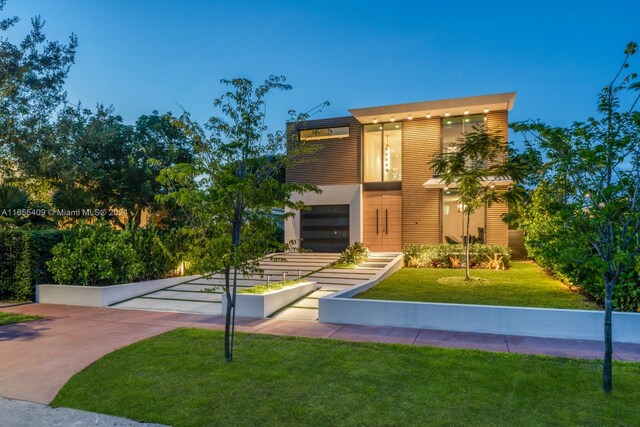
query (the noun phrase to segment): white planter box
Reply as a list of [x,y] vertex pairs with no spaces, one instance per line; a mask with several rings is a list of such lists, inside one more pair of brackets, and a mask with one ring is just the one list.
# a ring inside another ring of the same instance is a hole
[[201,276],[183,276],[170,278],[116,285],[99,287],[95,286],[83,286],[55,285],[47,284],[38,286],[36,292],[36,302],[42,303],[87,306],[94,307],[104,307],[133,298],[196,279]]
[[[293,302],[318,288],[317,282],[304,282],[293,286],[262,294],[244,294],[238,293],[236,296],[236,315],[240,317],[255,318],[265,318],[285,306]],[[222,294],[222,310],[223,316],[226,312],[227,304],[226,294]]]

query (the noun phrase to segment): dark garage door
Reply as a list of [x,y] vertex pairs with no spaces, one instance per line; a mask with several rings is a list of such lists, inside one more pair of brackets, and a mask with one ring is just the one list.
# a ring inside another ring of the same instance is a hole
[[311,206],[310,210],[301,212],[301,247],[316,252],[339,252],[346,248],[349,244],[349,205],[322,205],[318,206]]

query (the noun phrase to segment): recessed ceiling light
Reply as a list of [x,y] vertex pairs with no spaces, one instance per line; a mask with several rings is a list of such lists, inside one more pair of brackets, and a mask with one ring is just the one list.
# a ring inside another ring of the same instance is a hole
[[489,112],[489,108],[485,108],[484,111],[484,113],[488,113]]
[[429,118],[427,119],[431,118],[431,114],[429,112],[426,116],[426,118]]
[[395,119],[392,115],[392,117],[390,117],[390,121],[393,122],[395,121]]
[[464,112],[464,115],[468,115],[469,113],[468,109],[467,111],[466,109]]
[[410,115],[408,116],[408,120],[412,120],[413,117]]
[[445,117],[449,117],[450,115],[449,111],[448,113],[447,111],[445,114]]

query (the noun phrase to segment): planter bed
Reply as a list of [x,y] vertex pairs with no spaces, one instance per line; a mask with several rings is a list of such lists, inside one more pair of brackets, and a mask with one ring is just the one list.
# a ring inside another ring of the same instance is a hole
[[96,307],[104,307],[133,298],[196,279],[200,276],[182,276],[148,281],[108,286],[78,286],[51,284],[39,285],[37,289],[36,302],[54,304],[74,305]]
[[[265,318],[278,310],[319,288],[316,282],[303,282],[298,284],[278,290],[261,294],[238,293],[236,296],[236,315],[240,317],[257,318]],[[223,292],[222,299],[222,314],[226,313],[227,301],[226,295]]]

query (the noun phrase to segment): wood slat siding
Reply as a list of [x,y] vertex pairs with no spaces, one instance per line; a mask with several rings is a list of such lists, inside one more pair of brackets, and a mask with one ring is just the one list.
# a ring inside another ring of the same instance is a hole
[[504,142],[508,142],[508,111],[492,111],[487,114],[487,128],[497,132],[501,135]]
[[508,237],[509,233],[508,226],[501,218],[508,212],[507,203],[499,203],[486,208],[486,236],[487,244],[490,244],[508,246]]
[[[508,246],[509,242],[509,234],[508,225],[502,220],[502,216],[508,212],[507,204],[496,204],[486,209],[487,214],[486,216],[487,228],[486,232],[487,238],[487,243]],[[502,137],[504,144],[508,143],[508,111],[492,111],[487,114],[487,127],[492,130],[498,132]]]
[[441,133],[440,118],[425,118],[402,122],[402,162],[403,166],[402,199],[402,244],[441,243],[441,189],[424,189],[423,184],[434,175],[428,165],[434,155],[441,152]]
[[357,184],[361,183],[361,148],[362,126],[353,116],[318,120],[311,120],[298,127],[298,130],[326,128],[333,127],[349,126],[349,137],[316,141],[290,142],[290,144],[305,143],[319,147],[312,156],[307,156],[306,162],[292,166],[286,170],[286,182],[307,183],[318,185]]

